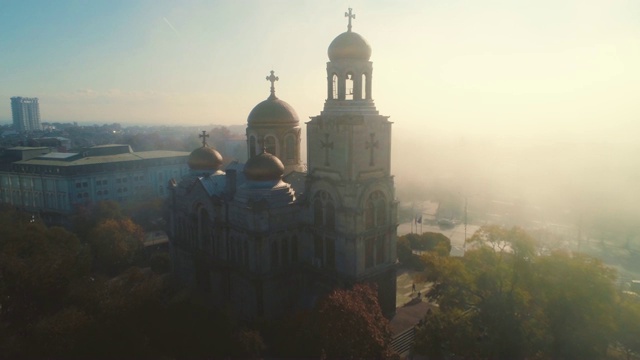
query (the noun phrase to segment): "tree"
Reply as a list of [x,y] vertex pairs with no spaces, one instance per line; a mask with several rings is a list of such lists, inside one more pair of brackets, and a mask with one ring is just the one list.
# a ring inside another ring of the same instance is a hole
[[506,229],[495,226],[482,228],[469,239],[470,247],[463,258],[427,258],[428,277],[435,282],[434,290],[427,295],[439,303],[439,309],[427,315],[416,342],[416,350],[435,357],[450,356],[517,359],[522,358],[601,358],[605,356],[615,325],[613,316],[616,297],[613,285],[614,274],[599,261],[579,254],[554,253],[547,255],[537,255],[533,238],[519,228]]
[[407,239],[399,239],[398,243],[397,248],[398,259],[402,265],[409,269],[416,271],[423,271],[425,268],[425,264],[420,255],[414,254],[409,245]]
[[59,227],[48,228],[23,213],[10,211],[0,214],[0,228],[4,229],[0,242],[0,321],[29,321],[49,311],[64,302],[69,283],[89,272],[90,261],[86,247],[82,245],[76,236]]
[[548,323],[547,332],[551,338],[550,353],[555,358],[563,358],[600,359],[605,357],[610,342],[614,340],[616,307],[615,272],[596,259],[585,255],[557,252],[547,256],[540,257],[536,266],[536,286],[531,292],[536,292],[541,301],[542,309]]
[[410,245],[411,249],[416,250],[424,251],[445,250],[447,255],[451,250],[451,243],[450,239],[443,234],[435,232],[425,232],[421,234],[407,234],[400,237],[399,238],[407,239]]
[[407,234],[399,237],[397,244],[397,252],[399,261],[404,265],[409,268],[416,271],[423,271],[427,265],[425,258],[413,253],[413,250],[418,250],[424,252],[437,254],[439,256],[448,256],[451,250],[451,240],[441,233],[430,232],[426,232],[422,234]]
[[616,339],[619,345],[625,353],[628,360],[633,353],[640,354],[640,301],[638,301],[637,296],[631,295],[623,295],[618,306],[616,320],[617,320]]
[[314,311],[315,327],[319,347],[324,355],[329,358],[382,358],[391,356],[392,352],[390,348],[391,334],[387,319],[383,316],[378,302],[376,289],[370,285],[358,284],[350,290],[337,289],[332,292],[322,301]]
[[134,260],[143,247],[144,234],[141,228],[129,219],[108,219],[99,223],[92,231],[90,237],[90,242],[93,249],[94,265],[95,269],[108,275],[113,276],[117,274],[129,266],[133,265]]
[[98,202],[91,206],[77,208],[72,217],[73,229],[74,233],[78,235],[80,239],[87,242],[91,231],[101,222],[108,219],[124,219],[125,216],[120,206],[117,202],[110,200]]

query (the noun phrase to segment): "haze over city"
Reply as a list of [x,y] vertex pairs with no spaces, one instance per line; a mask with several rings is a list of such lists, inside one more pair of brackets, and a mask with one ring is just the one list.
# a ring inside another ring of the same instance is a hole
[[108,0],[0,0],[0,257],[0,353],[9,358],[359,358],[640,359],[640,169],[639,165],[640,1],[527,0],[327,1]]
[[636,99],[640,86],[639,3],[624,1],[431,1],[427,2],[259,1],[246,2],[200,1],[181,2],[137,1],[82,2],[6,1],[0,3],[0,46],[7,50],[0,59],[0,99],[0,121],[9,122],[11,96],[39,96],[43,121],[161,125],[242,125],[253,106],[268,97],[269,85],[264,79],[273,68],[280,79],[276,84],[276,94],[294,107],[302,120],[319,113],[326,97],[326,47],[337,32],[345,31],[346,21],[336,9],[357,8],[354,30],[365,36],[372,46],[374,98],[381,114],[390,115],[394,125],[393,172],[397,177],[399,195],[407,197],[404,185],[446,183],[464,196],[492,190],[560,207],[589,207],[596,198],[600,207],[637,209],[639,172],[636,161],[639,106]]

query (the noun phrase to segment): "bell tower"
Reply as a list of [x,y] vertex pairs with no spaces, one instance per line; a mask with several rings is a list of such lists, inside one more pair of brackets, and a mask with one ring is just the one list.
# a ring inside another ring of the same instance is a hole
[[309,212],[309,224],[313,238],[314,263],[319,267],[334,271],[348,283],[363,282],[372,282],[378,285],[380,303],[385,314],[391,314],[395,311],[397,216],[397,208],[393,178],[390,173],[391,131],[392,122],[378,113],[372,95],[372,80],[373,64],[370,60],[372,49],[364,37],[352,31],[352,21],[355,17],[350,7],[344,16],[348,18],[347,31],[337,36],[328,47],[327,78],[327,98],[320,115],[311,118],[307,125],[308,167],[306,192]]

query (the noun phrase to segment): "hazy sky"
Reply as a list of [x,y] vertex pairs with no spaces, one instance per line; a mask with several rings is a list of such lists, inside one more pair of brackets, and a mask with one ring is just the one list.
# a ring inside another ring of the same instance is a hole
[[0,100],[0,122],[10,120],[10,96],[40,97],[42,120],[134,124],[243,124],[252,107],[269,95],[269,83],[264,79],[272,68],[281,79],[276,85],[277,95],[296,109],[302,121],[320,113],[325,99],[327,48],[334,37],[346,30],[345,10],[351,6],[356,14],[353,30],[364,36],[373,47],[373,94],[379,111],[395,122],[395,134],[407,134],[409,141],[430,133],[456,134],[462,129],[469,134],[517,137],[569,135],[578,139],[633,141],[640,131],[640,1],[599,0],[465,1],[448,0],[428,1],[156,1],[113,0],[59,1],[0,0]]

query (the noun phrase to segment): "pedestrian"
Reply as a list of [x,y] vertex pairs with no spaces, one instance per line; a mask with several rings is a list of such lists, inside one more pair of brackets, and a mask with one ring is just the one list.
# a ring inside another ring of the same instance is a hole
[[412,285],[412,293],[416,292],[416,287],[414,282]]

